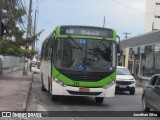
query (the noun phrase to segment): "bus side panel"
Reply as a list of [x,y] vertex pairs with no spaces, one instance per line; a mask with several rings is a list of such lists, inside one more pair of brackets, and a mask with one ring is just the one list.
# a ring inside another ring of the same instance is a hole
[[115,84],[110,87],[111,88],[106,89],[106,92],[105,97],[114,97],[115,95],[115,88],[116,84]]
[[43,73],[43,80],[44,86],[48,92],[49,91],[48,84],[49,86],[48,82],[48,78],[52,77],[51,76],[51,65],[50,60],[45,60],[47,61],[43,60],[42,59],[41,66],[41,73]]

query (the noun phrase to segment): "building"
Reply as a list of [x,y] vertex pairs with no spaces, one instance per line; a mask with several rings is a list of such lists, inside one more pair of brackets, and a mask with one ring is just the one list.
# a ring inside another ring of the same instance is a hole
[[131,38],[126,39],[120,42],[121,46],[121,53],[118,59],[118,65],[121,65],[127,67],[130,71],[136,75],[141,76],[150,76],[157,73],[160,73],[160,30],[156,30],[148,33]]
[[155,30],[160,29],[160,0],[146,0],[146,4],[145,17],[144,31],[145,33],[148,32]]

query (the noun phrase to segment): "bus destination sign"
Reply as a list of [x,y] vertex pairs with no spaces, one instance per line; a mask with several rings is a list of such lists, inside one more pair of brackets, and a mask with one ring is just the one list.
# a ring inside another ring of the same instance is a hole
[[85,27],[84,28],[80,27],[61,27],[60,32],[61,35],[74,35],[89,36],[94,36],[101,37],[112,38],[113,36],[113,31],[110,29],[95,28]]

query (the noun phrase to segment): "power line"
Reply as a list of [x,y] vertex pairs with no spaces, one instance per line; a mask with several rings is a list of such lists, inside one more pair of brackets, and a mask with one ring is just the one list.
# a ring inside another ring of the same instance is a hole
[[[26,12],[26,11],[23,5],[23,4],[22,2],[21,6],[19,2],[17,2],[17,6],[20,11],[20,8],[23,8],[25,10],[25,14]],[[21,23],[25,29],[26,31],[26,27],[23,23],[23,20]],[[21,17],[24,17],[27,22],[27,19],[26,14]],[[20,1],[21,1],[22,0],[20,0]]]
[[26,7],[26,11],[27,15],[28,15],[27,11],[28,13],[28,9],[25,1],[27,0],[23,0],[22,4],[23,2],[24,4],[25,9]]
[[33,11],[39,7],[39,5],[44,1],[42,0],[38,3],[37,4],[34,8]]
[[20,0],[20,2],[19,7],[21,3],[22,8],[25,10],[25,15],[24,16],[27,22],[27,17],[28,13],[27,15],[27,9],[23,4],[22,0]]
[[[17,21],[15,20],[15,14],[14,15],[15,12],[12,5],[12,1],[8,1],[8,4],[10,7],[11,8],[12,16],[13,16],[13,19],[15,22],[17,22],[23,31],[25,31],[25,29],[26,29],[23,23],[20,24],[20,22],[18,20]],[[24,26],[22,27],[21,24]],[[24,27],[24,28],[23,27]]]
[[128,8],[134,10],[138,12],[145,13],[150,15],[154,15],[152,16],[156,15],[145,11],[143,11],[139,10],[126,5],[122,3],[118,2],[114,0],[112,0],[114,3],[115,1],[115,3]]
[[108,24],[117,31],[122,34],[124,33],[122,32],[110,23],[106,18],[105,16],[105,22],[107,22],[107,24]]

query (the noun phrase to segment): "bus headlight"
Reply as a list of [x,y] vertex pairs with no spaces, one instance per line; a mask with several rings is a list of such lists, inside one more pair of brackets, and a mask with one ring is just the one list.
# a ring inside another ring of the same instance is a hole
[[104,86],[103,87],[104,89],[108,89],[109,88],[115,84],[115,81],[111,81],[111,82],[107,84]]
[[61,81],[56,78],[52,79],[58,84],[63,87],[64,87],[68,86],[66,85]]

